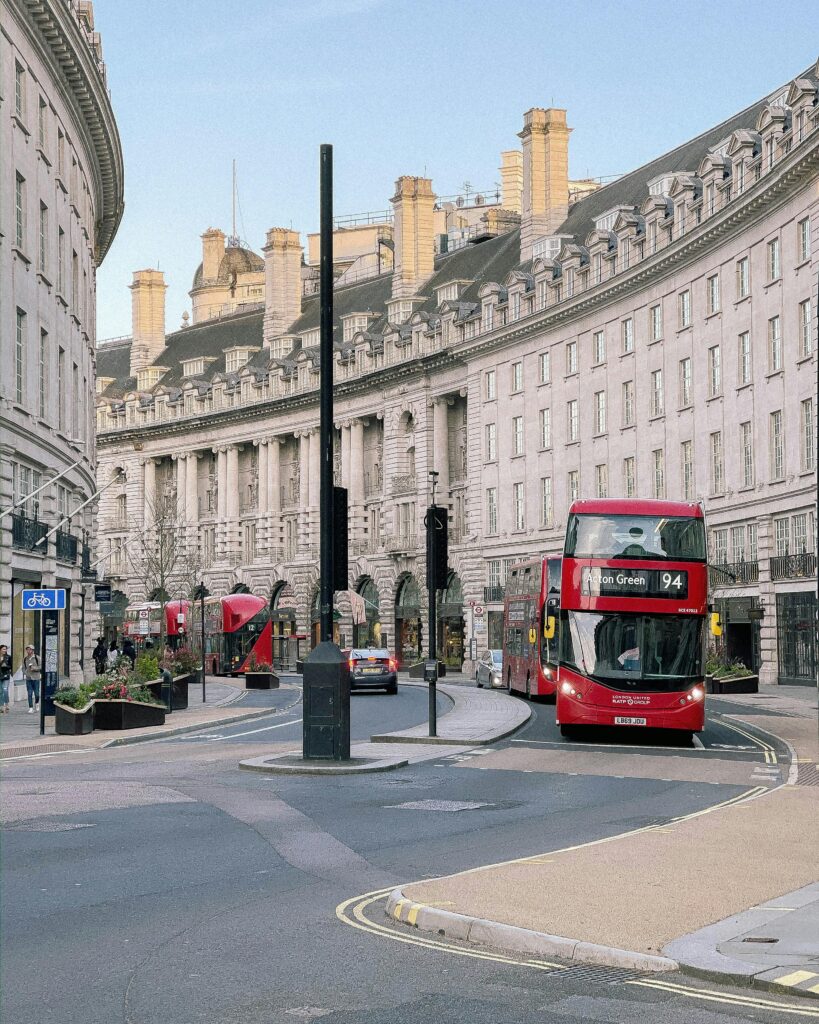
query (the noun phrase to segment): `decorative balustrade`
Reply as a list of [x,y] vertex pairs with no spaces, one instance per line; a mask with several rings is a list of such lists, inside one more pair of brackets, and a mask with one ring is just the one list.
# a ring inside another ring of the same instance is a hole
[[78,539],[71,534],[58,529],[55,536],[56,546],[56,556],[58,560],[72,564],[76,564],[78,553]]
[[391,477],[391,494],[412,494],[416,493],[416,478],[415,474],[402,474]]
[[416,533],[401,533],[403,534],[389,535],[384,537],[383,542],[383,549],[390,553],[395,554],[413,552],[418,549],[418,542]]
[[713,564],[709,566],[710,586],[715,587],[721,587],[754,583],[758,581],[759,575],[759,565],[757,561],[742,561],[740,562]]
[[31,551],[40,554],[46,554],[47,543],[40,543],[45,537],[48,532],[48,525],[36,519],[32,519],[22,514],[12,514],[12,545],[15,549]]
[[775,556],[770,559],[771,580],[779,580],[815,577],[817,572],[816,554],[812,552],[806,552],[798,554],[779,556]]

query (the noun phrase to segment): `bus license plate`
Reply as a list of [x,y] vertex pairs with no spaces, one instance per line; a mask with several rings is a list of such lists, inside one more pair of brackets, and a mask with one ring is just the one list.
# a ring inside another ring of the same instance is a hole
[[614,721],[614,725],[637,726],[646,726],[646,718],[641,717],[615,716]]

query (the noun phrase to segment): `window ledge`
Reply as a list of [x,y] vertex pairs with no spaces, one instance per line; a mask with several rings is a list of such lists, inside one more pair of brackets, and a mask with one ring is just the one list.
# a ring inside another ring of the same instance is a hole
[[632,423],[633,424],[622,425],[620,429],[621,429],[621,432],[627,430],[634,430],[636,426],[636,424]]
[[565,443],[565,447],[569,447],[576,446],[580,444],[580,439],[575,439],[577,440],[567,440]]
[[64,194],[68,195],[68,189],[63,178],[59,172],[58,172],[55,178],[57,184]]
[[784,371],[783,369],[779,369],[770,372],[765,375],[767,381],[768,380],[783,376]]
[[800,357],[797,361],[797,366],[801,365],[805,363],[812,362],[814,357],[814,353],[812,351],[810,354]]
[[592,370],[603,367],[605,367],[606,363],[606,361],[604,360],[600,362],[596,362],[592,364]]
[[547,446],[549,447],[541,447],[537,449],[539,455],[540,454],[552,452],[552,446]]
[[786,478],[784,475],[779,477],[771,478],[768,482],[770,485],[782,483],[786,482]]
[[750,302],[753,294],[749,292],[749,293],[735,300],[734,303],[735,308],[743,303]]
[[[751,485],[746,485],[739,488],[737,490],[738,493],[742,493],[751,492],[755,491],[755,484],[749,484]],[[742,561],[741,559],[736,561]]]
[[663,337],[651,339],[647,342],[647,347],[650,347],[654,345],[662,343]]
[[768,281],[763,285],[763,289],[766,290],[770,287],[774,285],[781,284],[782,280],[781,274],[775,278]]
[[692,411],[694,405],[691,403],[686,404],[686,405],[678,407],[678,412]]
[[484,463],[484,465],[497,465],[498,460],[496,458],[492,459],[487,459]]
[[621,352],[619,358],[622,359],[634,355],[634,349],[625,352]]
[[593,439],[597,439],[606,438],[608,434],[608,430],[600,432],[593,433]]
[[707,397],[706,402],[709,403],[715,401],[721,400],[723,397],[722,391],[718,393],[714,394]]
[[693,330],[693,324],[689,324],[682,326],[678,327],[676,333],[678,335],[684,332]]
[[49,288],[54,287],[52,282],[42,271],[38,271],[37,276],[38,280],[45,284]]
[[57,291],[56,296],[58,302],[62,304],[64,308],[68,309],[68,303],[66,299],[61,292]]
[[45,151],[41,145],[37,144],[36,151],[38,155],[49,168],[52,166],[51,162]]
[[665,419],[665,413],[657,413],[649,417],[649,422],[656,422]]
[[748,383],[738,384],[735,391],[740,392],[749,389],[753,389],[753,382],[746,382]]
[[811,477],[815,476],[816,472],[815,468],[811,469],[804,469],[800,471],[799,476],[802,477]]
[[537,386],[539,387],[551,385],[551,380],[546,380],[544,381],[539,381]]
[[525,454],[522,452],[520,453],[514,453],[511,455],[511,459],[513,460],[525,458]]
[[567,372],[564,376],[564,381],[567,381],[578,376],[578,371],[573,371],[571,372]]
[[79,318],[76,314],[76,313],[73,312],[69,315],[71,315],[71,319],[74,323],[76,326],[80,326],[81,322]]
[[12,113],[11,118],[18,128],[23,132],[26,137],[30,137],[31,133],[26,125],[19,115],[15,113]]
[[803,260],[802,260],[795,265],[794,270],[797,271],[806,266],[809,266],[811,262],[811,258],[809,254],[809,256]]
[[718,309],[706,314],[705,319],[706,322],[716,317],[719,317],[722,311],[721,309]]
[[31,259],[27,256],[23,250],[18,247],[13,245],[11,248],[14,255],[22,261],[27,267],[31,265]]

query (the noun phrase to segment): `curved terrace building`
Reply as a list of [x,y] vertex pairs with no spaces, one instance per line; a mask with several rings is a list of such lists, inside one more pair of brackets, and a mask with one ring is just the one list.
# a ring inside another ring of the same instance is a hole
[[[815,669],[816,308],[819,229],[819,69],[814,66],[744,111],[602,188],[569,181],[566,111],[534,108],[524,114],[520,148],[503,154],[503,200],[478,214],[457,237],[436,232],[440,210],[428,178],[400,177],[392,201],[392,264],[386,272],[336,289],[336,479],[349,490],[351,588],[364,596],[368,622],[353,627],[347,599],[340,597],[342,643],[380,642],[407,663],[416,660],[427,636],[422,518],[431,495],[429,471],[438,472],[436,498],[450,508],[450,580],[439,604],[439,650],[451,665],[469,664],[476,648],[498,647],[506,568],[521,558],[560,550],[569,502],[581,496],[645,496],[703,502],[707,513],[715,600],[724,613],[728,652],[760,671],[764,681],[812,681]],[[177,534],[212,592],[248,589],[271,600],[277,633],[312,635],[316,618],[319,465],[318,422],[318,297],[304,295],[299,234],[273,228],[264,247],[265,303],[165,335],[161,275],[149,270],[134,275],[134,338],[98,347],[97,427],[102,482],[123,468],[128,482],[104,495],[100,526],[111,551],[109,571],[127,598],[145,599],[145,582],[131,569],[134,538],[161,522]]]
[[91,594],[86,608],[80,570],[92,564],[91,545],[95,519],[90,506],[67,518],[94,494],[96,461],[94,412],[96,272],[116,233],[123,212],[123,168],[120,142],[107,88],[105,67],[90,0],[0,0],[0,355],[0,642],[11,643],[15,670],[21,664],[25,643],[40,643],[34,613],[23,613],[20,593],[25,586],[64,587],[67,591],[67,610],[61,616],[59,668],[62,675],[81,676],[83,620],[91,621]]

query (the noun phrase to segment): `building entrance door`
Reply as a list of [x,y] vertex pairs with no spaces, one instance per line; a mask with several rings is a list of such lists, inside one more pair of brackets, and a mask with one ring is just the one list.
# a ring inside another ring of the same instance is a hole
[[817,657],[816,625],[817,607],[816,595],[811,592],[777,593],[777,623],[779,670],[778,682],[783,685],[816,685]]

